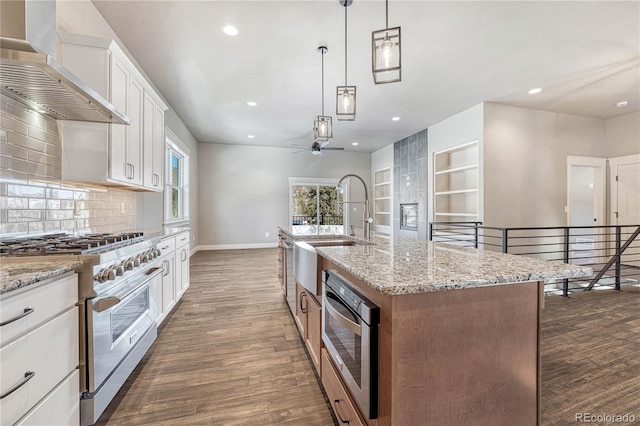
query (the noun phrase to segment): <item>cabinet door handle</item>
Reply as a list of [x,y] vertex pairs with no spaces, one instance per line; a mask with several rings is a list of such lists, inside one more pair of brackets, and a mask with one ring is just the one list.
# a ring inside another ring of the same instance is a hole
[[17,390],[24,385],[35,376],[35,372],[30,371],[26,371],[28,372],[25,372],[24,378],[18,383],[11,388],[6,392],[4,394],[0,395],[0,400],[3,399],[11,394]]
[[135,165],[131,164],[132,170],[131,180],[132,179],[136,178],[135,177]]
[[34,308],[25,308],[23,312],[15,317],[0,323],[0,327],[7,325],[20,319],[25,317],[30,314],[34,312]]
[[350,422],[348,419],[346,420],[343,419],[338,410],[338,405],[340,401],[337,399],[335,400],[334,401],[334,410],[339,420],[344,424],[349,424]]
[[300,295],[299,300],[300,309],[302,313],[306,313],[307,312],[305,308],[303,306],[303,300],[306,296],[306,292],[302,292]]
[[184,248],[182,251],[183,256],[182,261],[186,261],[187,258],[186,251]]

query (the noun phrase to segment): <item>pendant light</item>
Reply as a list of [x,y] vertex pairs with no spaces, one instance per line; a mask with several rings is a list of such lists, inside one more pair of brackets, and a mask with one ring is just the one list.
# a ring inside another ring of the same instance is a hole
[[347,81],[347,7],[352,4],[353,0],[340,0],[340,4],[344,6],[345,18],[345,82],[344,86],[337,86],[336,111],[337,120],[342,121],[351,121],[355,120],[356,108],[356,86],[348,86]]
[[324,55],[328,49],[326,46],[319,46],[317,50],[321,53],[322,57],[322,105],[321,115],[317,116],[314,121],[314,142],[326,142],[332,140],[332,116],[324,116]]
[[388,21],[388,0],[385,0],[386,14],[386,27],[385,29],[372,32],[372,71],[375,84],[383,84],[401,81],[401,27],[389,28]]

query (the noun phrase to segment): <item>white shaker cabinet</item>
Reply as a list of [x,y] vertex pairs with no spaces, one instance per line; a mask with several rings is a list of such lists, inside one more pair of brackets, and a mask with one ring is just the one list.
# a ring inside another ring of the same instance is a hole
[[115,106],[126,114],[130,121],[129,125],[94,123],[68,121],[62,122],[63,138],[63,180],[98,183],[110,186],[124,186],[141,190],[162,191],[162,169],[164,138],[164,113],[168,108],[115,41],[98,37],[66,33],[59,33],[61,44],[61,61],[63,65]]
[[163,268],[162,281],[162,291],[158,291],[158,315],[157,324],[160,325],[175,306],[189,286],[189,281],[190,267],[189,269],[190,255],[189,243],[190,237],[190,232],[186,231],[178,234],[165,237],[158,246],[161,252],[159,260],[159,266]]
[[78,373],[79,351],[78,309],[75,305],[78,299],[76,274],[70,273],[64,276],[3,294],[0,300],[0,320],[3,334],[0,351],[0,424],[5,425],[15,424],[26,425],[44,424],[59,425],[79,425],[79,405],[80,393]]
[[143,187],[151,189],[161,191],[163,187],[164,153],[164,111],[163,107],[157,104],[153,97],[146,92],[144,97],[143,142],[144,163],[143,176]]
[[177,248],[175,253],[176,269],[176,293],[177,291],[176,299],[180,299],[189,286],[190,281],[189,277],[190,271],[189,265],[190,261],[190,248],[189,244],[190,232],[184,232],[176,236],[176,246]]

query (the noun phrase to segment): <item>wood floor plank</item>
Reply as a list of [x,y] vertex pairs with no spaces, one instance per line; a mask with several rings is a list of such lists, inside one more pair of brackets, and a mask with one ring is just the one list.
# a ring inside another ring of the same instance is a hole
[[[281,424],[322,426],[336,424],[282,294],[277,277],[277,249],[201,251],[191,258],[191,286],[162,327],[157,340],[99,421],[98,425],[123,426],[258,425]],[[547,296],[542,317],[542,425],[549,426],[575,424],[575,413],[612,414],[632,413],[640,420],[640,287],[625,287],[623,292],[602,291],[577,294],[568,299],[557,296]]]

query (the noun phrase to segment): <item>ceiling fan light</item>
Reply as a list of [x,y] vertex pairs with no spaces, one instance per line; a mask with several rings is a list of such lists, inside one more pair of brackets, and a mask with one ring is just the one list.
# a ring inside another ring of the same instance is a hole
[[337,86],[336,116],[338,121],[351,121],[355,120],[356,110],[356,86]]
[[372,32],[372,71],[375,84],[383,84],[401,81],[401,27],[395,27],[393,28],[388,28]]

